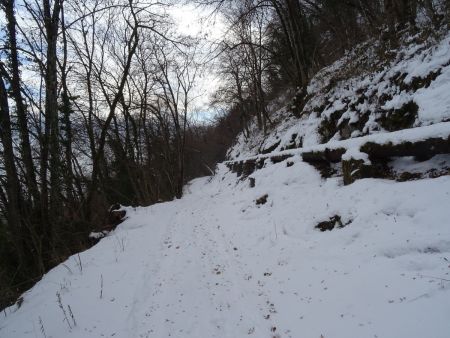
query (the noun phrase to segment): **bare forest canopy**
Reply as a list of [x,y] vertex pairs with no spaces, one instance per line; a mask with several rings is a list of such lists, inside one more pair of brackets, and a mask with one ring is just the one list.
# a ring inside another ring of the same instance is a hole
[[[224,158],[227,149],[239,131],[247,131],[249,121],[255,117],[259,128],[266,131],[270,126],[270,103],[281,95],[288,95],[294,114],[300,114],[307,99],[307,84],[316,72],[361,42],[371,38],[384,39],[389,46],[395,45],[397,36],[405,31],[448,29],[450,0],[195,0],[183,2],[210,11],[210,17],[220,16],[227,26],[223,38],[210,46],[211,56],[198,58],[203,38],[183,36],[173,29],[174,23],[169,14],[171,6],[182,2],[143,0],[1,0],[0,109],[0,307],[5,306],[51,268],[72,254],[89,246],[88,233],[104,225],[107,211],[111,204],[145,205],[181,197],[184,183],[193,177],[209,174],[216,163]],[[194,88],[204,71],[206,58],[215,65],[221,77],[221,85],[210,102],[226,109],[209,124],[194,123],[192,103],[196,95]]]

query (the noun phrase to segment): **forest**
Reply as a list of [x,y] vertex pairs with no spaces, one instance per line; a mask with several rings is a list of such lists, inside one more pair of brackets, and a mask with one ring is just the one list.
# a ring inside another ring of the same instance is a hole
[[[389,50],[397,47],[399,37],[406,32],[436,35],[448,30],[450,21],[450,0],[442,0],[161,0],[1,0],[0,73],[0,308],[7,306],[51,269],[71,255],[91,247],[90,232],[107,225],[110,207],[115,204],[145,206],[182,197],[184,184],[193,178],[213,174],[216,163],[225,159],[226,153],[239,131],[250,138],[249,122],[256,120],[258,128],[265,132],[270,130],[277,97],[283,96],[290,102],[291,114],[299,118],[308,99],[307,88],[312,77],[321,69],[349,52],[359,43],[376,39],[384,42],[381,52],[389,59]],[[226,29],[221,39],[205,42],[204,38],[183,35],[173,28],[175,23],[170,14],[171,7],[182,2],[207,11],[210,24],[219,17]],[[210,99],[210,109],[216,113],[208,120],[198,119],[193,102],[198,94],[195,88],[205,72],[213,72],[222,80]]]

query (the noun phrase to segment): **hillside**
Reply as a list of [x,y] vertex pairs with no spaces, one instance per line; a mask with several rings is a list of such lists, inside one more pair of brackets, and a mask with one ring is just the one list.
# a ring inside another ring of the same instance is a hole
[[[251,130],[251,137],[246,138],[241,134],[237,141],[237,145],[230,150],[229,159],[246,158],[261,153],[266,153],[294,148],[308,147],[327,142],[358,137],[370,134],[376,134],[423,126],[450,120],[450,36],[447,32],[436,40],[418,34],[414,36],[407,35],[403,38],[399,47],[389,50],[385,42],[370,41],[357,47],[332,65],[323,69],[312,79],[308,89],[308,101],[300,114],[300,118],[294,118],[295,105],[285,106],[277,110],[272,118],[275,128],[267,135],[258,131],[255,124]],[[281,104],[275,103],[275,108]]]
[[[13,306],[5,309],[0,319],[0,336],[5,338],[36,337],[318,337],[422,337],[447,338],[450,331],[450,208],[450,96],[450,39],[448,35],[435,41],[410,38],[385,61],[372,55],[376,49],[363,46],[316,75],[308,90],[309,100],[299,116],[289,116],[290,107],[280,109],[273,117],[275,127],[266,135],[253,126],[251,140],[240,136],[229,153],[229,161],[218,165],[214,176],[196,179],[186,186],[181,199],[144,208],[125,207],[127,219],[91,249],[73,256],[49,272]],[[371,70],[364,74],[358,72],[355,64]]]

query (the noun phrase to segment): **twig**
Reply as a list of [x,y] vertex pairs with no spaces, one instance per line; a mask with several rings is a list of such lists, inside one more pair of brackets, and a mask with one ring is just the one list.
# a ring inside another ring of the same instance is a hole
[[103,293],[103,275],[101,275],[101,286],[100,295],[100,299],[102,299]]
[[69,327],[69,329],[72,329],[72,327],[68,319],[67,314],[62,303],[61,296],[59,292],[56,293],[57,297],[57,301],[59,306],[63,313],[64,317],[64,319]]
[[81,258],[79,253],[77,254],[78,260],[77,264],[80,270],[80,273],[84,272],[83,271],[82,263]]
[[73,322],[73,326],[77,326],[77,324],[72,311],[70,305],[66,306],[68,307],[69,313],[71,318]]
[[62,266],[66,268],[69,272],[71,274],[73,274],[72,270],[65,264],[63,262]]
[[40,328],[41,332],[44,337],[44,338],[48,338],[47,337],[44,327],[43,322],[41,317],[39,315],[39,320]]
[[443,281],[450,282],[450,280],[448,279],[441,278],[439,277],[429,276],[423,275],[419,275],[422,277],[435,279]]

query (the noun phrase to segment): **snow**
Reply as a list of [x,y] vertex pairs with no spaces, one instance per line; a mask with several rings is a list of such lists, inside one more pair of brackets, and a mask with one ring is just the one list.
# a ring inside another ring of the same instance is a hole
[[[349,186],[343,186],[341,178],[322,179],[316,170],[296,156],[288,160],[295,163],[288,168],[285,162],[270,164],[252,174],[257,186],[251,189],[247,181],[239,180],[222,164],[214,177],[194,180],[186,189],[182,199],[145,208],[127,208],[128,219],[91,249],[69,259],[49,272],[36,286],[23,295],[23,304],[6,309],[0,320],[0,336],[5,338],[42,337],[41,322],[46,337],[306,337],[448,337],[450,305],[450,208],[450,176],[400,183],[374,179],[360,180]],[[317,223],[328,219],[339,214],[346,227],[322,233],[314,228]],[[267,203],[257,206],[254,201],[267,193]],[[57,293],[67,314],[70,329],[58,302]],[[76,326],[68,311],[70,305]]]
[[416,92],[414,99],[419,106],[419,119],[425,123],[436,123],[437,121],[450,120],[450,65],[442,71],[441,75],[437,77],[435,81],[434,80],[428,89],[421,89]]
[[397,172],[421,173],[425,173],[438,170],[449,170],[450,166],[450,154],[439,154],[426,161],[417,161],[412,157],[399,157],[393,158],[389,165]]
[[[374,134],[365,136],[352,138],[343,141],[333,139],[326,143],[308,147],[303,147],[291,150],[279,151],[274,151],[267,155],[261,155],[251,156],[246,158],[242,157],[235,158],[233,161],[237,161],[249,159],[256,159],[289,154],[292,155],[299,155],[305,152],[313,152],[342,148],[347,149],[348,154],[362,153],[359,150],[361,146],[369,142],[372,142],[378,144],[388,144],[397,145],[406,142],[410,142],[412,143],[425,140],[431,138],[435,138],[450,139],[450,122],[440,122],[428,126],[405,129],[394,132]],[[233,150],[237,153],[241,152],[235,149]],[[242,153],[246,153],[243,149]]]
[[360,152],[359,150],[354,148],[351,148],[347,150],[346,151],[342,156],[342,160],[348,161],[353,159],[354,160],[363,160],[365,165],[370,165],[371,163],[369,159],[369,157],[367,153]]
[[[276,125],[268,136],[252,127],[250,140],[240,135],[235,146],[228,152],[229,159],[245,158],[257,155],[262,149],[266,149],[282,140],[274,151],[279,152],[289,144],[293,135],[302,140],[304,147],[311,147],[322,143],[318,130],[321,123],[336,114],[341,113],[337,124],[340,128],[343,123],[357,124],[362,116],[368,113],[368,119],[359,130],[351,131],[350,138],[371,134],[381,134],[385,132],[378,121],[382,114],[389,114],[390,110],[402,108],[406,103],[413,102],[418,105],[418,113],[413,127],[417,127],[450,121],[450,58],[450,34],[448,32],[436,40],[430,38],[421,41],[420,37],[410,37],[398,50],[390,51],[396,55],[389,63],[375,51],[379,49],[378,42],[374,41],[361,45],[338,61],[323,69],[313,77],[308,87],[309,100],[306,104],[303,115],[299,118],[283,119],[290,114],[284,108],[275,112],[272,119]],[[424,79],[434,74],[434,78],[429,85],[425,85],[421,88],[404,88],[399,84],[399,78],[403,78],[402,82],[405,87],[418,79]],[[337,132],[330,140],[339,141],[342,137]],[[335,83],[330,90],[329,83]]]
[[[274,101],[272,119],[276,124],[266,136],[252,124],[249,138],[240,135],[228,155],[230,161],[290,154],[290,159],[274,164],[265,160],[265,166],[251,174],[255,187],[228,170],[225,163],[218,166],[215,176],[196,179],[186,186],[183,198],[140,208],[125,207],[128,218],[112,232],[93,233],[101,241],[89,250],[73,256],[47,273],[35,286],[23,295],[23,301],[4,310],[0,317],[0,338],[174,337],[193,338],[281,337],[330,338],[366,337],[403,338],[449,338],[450,327],[450,175],[405,182],[379,179],[362,179],[344,187],[342,177],[322,178],[315,168],[302,161],[302,152],[341,148],[347,149],[342,158],[369,160],[359,147],[368,142],[383,144],[421,141],[431,137],[448,139],[450,135],[450,34],[433,44],[413,43],[399,51],[397,57],[386,67],[352,76],[344,73],[365,60],[376,60],[376,45],[366,44],[319,72],[312,80],[307,92],[312,96],[300,118],[294,118]],[[413,128],[387,133],[378,124],[379,109],[398,109],[411,100],[420,108]],[[450,159],[448,154],[435,156],[428,161],[417,162],[411,157],[395,158],[389,164],[395,172],[428,173],[433,170],[448,171]],[[317,128],[336,112],[342,112],[338,123],[357,123],[362,114],[369,113],[362,130],[353,130],[349,139],[341,140],[339,133],[323,144]],[[400,90],[392,79],[401,73],[409,84],[416,78],[429,76],[430,72],[440,72],[429,86],[415,90]],[[323,232],[315,228],[317,224],[339,215],[345,227]],[[277,144],[273,151],[265,155],[259,153]],[[256,201],[267,195],[266,203],[257,205]],[[284,150],[294,142],[298,149]],[[382,104],[377,102],[383,96],[390,97]],[[354,58],[363,49],[361,60]],[[336,79],[334,87],[326,89]]]

